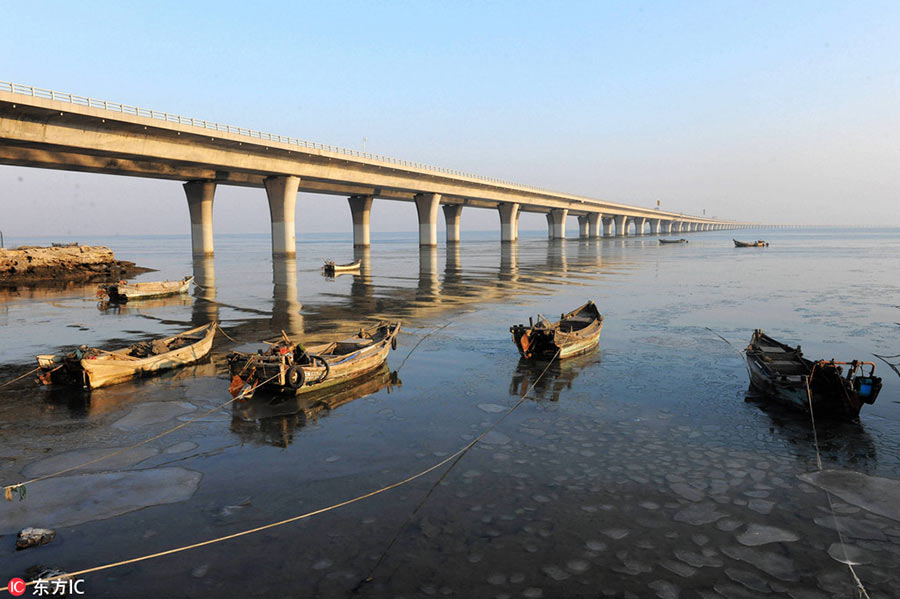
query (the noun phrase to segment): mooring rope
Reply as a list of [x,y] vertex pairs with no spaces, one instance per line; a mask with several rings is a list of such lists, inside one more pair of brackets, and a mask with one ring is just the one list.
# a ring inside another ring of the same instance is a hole
[[40,370],[40,366],[23,374],[15,378],[0,385],[0,389],[1,388],[5,387],[23,378]]
[[[487,430],[465,446],[442,460],[425,469],[402,480],[347,500],[322,508],[279,521],[231,534],[184,546],[73,572],[69,572],[42,580],[49,582],[56,580],[74,578],[87,574],[162,557],[245,536],[305,519],[356,503],[409,483],[430,473],[451,462],[456,461],[460,458],[498,424],[524,402],[530,392],[550,366],[549,364],[535,382],[513,407]],[[26,586],[36,585],[36,581],[26,582]],[[8,586],[0,587],[0,592],[8,590]]]
[[371,570],[369,576],[359,582],[353,590],[354,593],[358,591],[362,585],[372,581],[375,573],[403,531],[424,505],[438,486],[461,460],[469,450],[509,416],[527,399],[528,395],[538,383],[559,355],[561,350],[558,350],[551,360],[532,384],[512,407],[501,417],[458,453],[458,456],[431,487],[403,524],[399,528]]
[[204,412],[199,415],[154,436],[136,443],[132,445],[101,456],[92,460],[22,482],[4,486],[3,490],[6,501],[12,501],[13,493],[19,493],[20,498],[24,496],[22,490],[28,485],[74,471],[124,453],[170,434],[236,401],[241,400],[261,386],[280,376],[277,374],[251,388],[243,391],[237,396]]
[[[830,493],[823,487],[829,506],[835,529],[837,533],[846,564],[856,585],[858,593],[858,597],[868,599],[870,598],[862,582],[855,571],[847,553],[846,547],[833,505]],[[809,377],[805,377],[809,409],[813,431],[818,471],[822,472],[823,468],[817,435]]]
[[414,351],[418,348],[419,345],[429,337],[450,325],[453,321],[452,320],[436,328],[422,337],[412,348],[403,360],[400,365],[396,370],[396,373],[400,371]]

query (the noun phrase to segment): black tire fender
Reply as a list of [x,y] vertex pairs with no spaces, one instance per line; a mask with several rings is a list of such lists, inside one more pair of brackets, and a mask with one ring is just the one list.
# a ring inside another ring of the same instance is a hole
[[327,361],[323,357],[316,355],[310,355],[311,364],[315,365],[317,364],[324,368],[324,372],[318,379],[315,383],[320,383],[326,380],[330,373],[330,366]]
[[285,384],[292,389],[299,389],[305,384],[305,372],[300,366],[292,365],[285,374]]
[[396,350],[397,348],[397,337],[395,334],[392,338],[391,343],[391,348],[392,350]]

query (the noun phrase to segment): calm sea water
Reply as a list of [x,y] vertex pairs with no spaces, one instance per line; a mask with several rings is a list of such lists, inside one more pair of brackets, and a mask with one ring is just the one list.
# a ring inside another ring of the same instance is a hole
[[[693,233],[687,245],[661,246],[655,237],[549,242],[542,233],[526,233],[515,247],[499,244],[496,233],[468,234],[457,248],[419,251],[414,234],[374,235],[370,251],[354,254],[349,235],[303,235],[296,261],[272,261],[268,236],[217,236],[215,260],[191,261],[189,237],[78,238],[81,243],[110,245],[118,257],[158,269],[138,280],[176,279],[193,273],[200,284],[189,297],[133,303],[119,310],[99,310],[92,286],[0,289],[0,372],[4,381],[31,369],[34,355],[85,344],[111,347],[218,319],[236,343],[219,336],[210,362],[177,372],[84,394],[36,387],[29,379],[0,390],[0,479],[5,484],[49,473],[152,437],[228,400],[225,352],[285,333],[307,340],[336,338],[376,319],[402,319],[404,335],[388,362],[403,384],[379,373],[323,410],[305,402],[253,402],[220,410],[139,448],[60,477],[30,485],[25,501],[0,504],[0,576],[4,581],[38,563],[73,571],[215,538],[331,506],[406,479],[450,456],[500,420],[532,385],[528,398],[458,462],[368,499],[257,534],[83,577],[88,597],[350,596],[561,597],[849,597],[854,593],[844,551],[872,597],[896,597],[900,548],[900,377],[871,354],[900,355],[900,230],[805,230]],[[817,423],[823,467],[841,471],[829,487],[836,518],[821,487],[797,477],[817,470],[815,440],[808,416],[778,409],[751,397],[741,350],[756,327],[790,344],[802,344],[808,357],[875,360],[885,385],[876,405],[864,407],[859,424]],[[520,363],[507,328],[539,313],[551,316],[594,299],[606,319],[598,351],[544,369]],[[15,552],[13,534],[25,526],[51,526],[58,535],[48,546]],[[322,258],[348,261],[362,258],[362,274],[326,279],[319,270]],[[862,473],[882,494],[855,493],[847,473]],[[770,240],[769,248],[734,249],[731,236]],[[67,240],[8,239],[7,245]]]

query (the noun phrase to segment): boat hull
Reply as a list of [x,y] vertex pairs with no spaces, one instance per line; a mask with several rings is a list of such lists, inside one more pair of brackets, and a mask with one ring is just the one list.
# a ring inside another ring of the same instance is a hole
[[205,358],[211,349],[216,330],[216,322],[209,324],[163,340],[168,341],[181,337],[203,334],[197,341],[171,351],[142,358],[130,358],[127,354],[129,347],[115,352],[105,352],[101,355],[83,359],[72,359],[56,355],[38,355],[39,366],[46,372],[47,380],[54,383],[64,383],[80,385],[89,390],[124,382],[139,377],[195,363]]
[[[814,362],[804,358],[799,347],[793,348],[774,340],[757,329],[745,353],[752,387],[765,396],[787,406],[799,409],[818,417],[853,420],[857,418],[864,403],[874,403],[881,388],[881,379],[874,376],[874,364],[857,362],[841,363],[830,361]],[[872,370],[867,377],[857,373],[861,364],[871,364]],[[844,375],[841,365],[848,366],[848,372]]]
[[[231,375],[262,383],[261,387],[272,392],[300,395],[350,383],[355,380],[383,367],[391,350],[396,344],[396,337],[400,329],[400,323],[392,323],[385,325],[387,329],[384,334],[377,342],[359,347],[353,351],[336,355],[329,355],[336,345],[352,342],[348,340],[333,343],[306,347],[306,353],[321,358],[309,364],[294,364],[287,353],[279,358],[270,356],[261,358],[254,354],[232,352],[228,357],[229,368]],[[299,386],[291,384],[291,369],[301,370],[302,382]],[[323,360],[327,367],[321,364]]]
[[510,328],[513,341],[523,358],[548,360],[554,358],[563,359],[584,354],[598,345],[603,323],[603,319],[593,302],[588,303],[561,317],[560,321],[552,323],[540,320],[536,326],[517,325]]

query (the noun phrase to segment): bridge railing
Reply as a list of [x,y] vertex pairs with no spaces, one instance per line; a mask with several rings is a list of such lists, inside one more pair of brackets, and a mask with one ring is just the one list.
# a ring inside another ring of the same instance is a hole
[[555,193],[548,189],[517,183],[496,178],[482,176],[451,169],[364,152],[245,128],[128,105],[119,103],[4,81],[0,81],[0,90],[18,94],[64,102],[76,105],[107,110],[184,125],[244,136],[261,140],[278,142],[305,148],[326,151],[386,163],[510,186],[515,186],[522,189],[547,193]]

